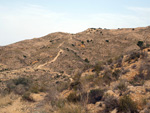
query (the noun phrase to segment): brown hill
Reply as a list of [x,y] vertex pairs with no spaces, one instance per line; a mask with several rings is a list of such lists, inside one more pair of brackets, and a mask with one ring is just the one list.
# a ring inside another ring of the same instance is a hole
[[37,68],[42,68],[46,67],[56,72],[66,72],[67,74],[71,74],[76,70],[80,70],[87,64],[88,60],[90,64],[94,64],[99,61],[103,61],[107,60],[111,58],[115,58],[128,52],[139,49],[136,44],[140,40],[142,41],[146,39],[148,42],[150,39],[150,27],[144,27],[146,28],[122,29],[117,29],[112,30],[106,29],[98,29],[92,28],[77,34],[72,34],[57,32],[59,33],[53,33],[46,36],[40,38],[36,38],[31,40],[27,40],[12,44],[7,46],[1,47],[0,48],[0,63],[4,64],[5,65],[10,69],[16,69],[23,68],[29,66]]
[[149,84],[150,78],[149,63],[150,53],[149,45],[145,48],[140,49],[137,45],[137,41],[142,41],[147,44],[149,44],[150,38],[150,27],[143,27],[145,28],[112,29],[114,30],[106,29],[100,29],[91,28],[76,34],[72,34],[57,32],[59,33],[53,33],[43,37],[19,42],[6,46],[0,47],[0,111],[3,113],[27,113],[40,112],[53,113],[87,113],[85,112],[93,113],[110,112],[114,113],[121,112],[139,112],[141,113],[150,112],[149,107],[150,100],[149,97]]

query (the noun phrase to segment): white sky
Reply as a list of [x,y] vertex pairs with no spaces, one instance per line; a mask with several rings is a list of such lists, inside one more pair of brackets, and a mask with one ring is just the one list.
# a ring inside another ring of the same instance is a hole
[[74,33],[80,32],[87,29],[92,27],[97,28],[101,27],[102,28],[107,28],[111,29],[118,28],[123,28],[144,27],[150,25],[150,1],[146,0],[120,0],[113,0],[115,1],[109,0],[78,0],[74,1],[68,0],[38,0],[38,2],[35,0],[29,1],[31,0],[4,0],[0,0],[0,46],[5,45],[13,43],[21,40],[44,36],[50,33],[59,31],[63,32]]

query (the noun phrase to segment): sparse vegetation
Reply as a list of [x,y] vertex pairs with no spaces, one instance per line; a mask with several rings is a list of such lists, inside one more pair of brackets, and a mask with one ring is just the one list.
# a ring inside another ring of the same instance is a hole
[[[111,112],[122,113],[126,113],[149,112],[149,94],[150,90],[149,85],[150,75],[149,44],[149,38],[147,38],[148,32],[142,28],[142,30],[137,29],[136,32],[132,32],[132,38],[130,33],[128,36],[128,31],[132,31],[133,29],[128,30],[124,29],[116,30],[103,30],[93,28],[77,34],[72,35],[65,33],[58,33],[50,34],[41,39],[34,39],[33,41],[23,44],[24,42],[14,44],[7,47],[0,47],[0,99],[0,111],[13,108],[17,112],[36,112],[43,113],[41,112],[70,113],[107,113]],[[138,45],[140,49],[136,49]],[[137,41],[139,40],[145,40],[143,41]],[[139,33],[141,34],[139,38]],[[102,36],[104,32],[104,36]],[[9,96],[14,95],[16,96]]]
[[137,61],[138,59],[139,57],[140,59],[140,52],[135,52],[131,53],[129,57],[127,57],[129,58],[125,60],[128,61],[130,63],[132,60]]
[[7,105],[11,105],[13,102],[12,98],[11,100],[11,95],[5,95],[7,96],[2,97],[4,96],[0,96],[0,109],[2,107],[6,107]]
[[84,109],[79,105],[75,104],[65,104],[65,106],[61,108],[56,112],[58,113],[86,113]]

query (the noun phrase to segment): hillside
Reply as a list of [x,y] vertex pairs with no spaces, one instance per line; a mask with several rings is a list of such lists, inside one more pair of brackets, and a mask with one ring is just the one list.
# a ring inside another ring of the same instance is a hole
[[[66,72],[68,74],[72,74],[74,69],[75,70],[82,69],[86,63],[85,60],[86,58],[91,63],[89,64],[94,64],[99,61],[102,61],[107,60],[111,58],[114,58],[128,52],[139,49],[138,48],[136,44],[138,42],[136,41],[148,39],[146,40],[149,41],[150,31],[149,33],[150,27],[145,27],[147,28],[124,29],[113,30],[105,29],[87,29],[87,30],[80,33],[75,34],[61,33],[53,33],[43,37],[39,38],[34,38],[36,39],[22,41],[17,43],[2,47],[0,47],[0,63],[7,65],[7,66],[10,70],[12,69],[16,69],[23,68],[28,66],[35,67],[48,67],[53,71],[58,71],[56,72],[62,71]],[[54,62],[50,61],[54,60]]]
[[49,34],[43,37],[30,40],[26,40],[9,45],[0,47],[0,91],[1,95],[0,104],[0,111],[3,113],[28,113],[49,113],[53,112],[58,113],[70,113],[69,110],[73,113],[97,113],[110,112],[114,113],[129,112],[149,113],[149,87],[150,89],[149,80],[150,80],[149,73],[149,66],[150,50],[149,46],[141,49],[137,46],[138,41],[142,41],[148,45],[150,41],[150,27],[144,27],[142,28],[102,29],[91,28],[79,33],[75,34],[63,33],[61,32]]

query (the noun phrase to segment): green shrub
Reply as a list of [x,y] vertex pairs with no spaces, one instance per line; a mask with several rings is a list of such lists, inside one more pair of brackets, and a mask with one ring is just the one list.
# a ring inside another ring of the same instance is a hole
[[142,41],[138,41],[137,44],[137,46],[141,47],[139,48],[142,49],[143,48],[144,42]]
[[103,90],[97,89],[94,89],[90,90],[88,99],[88,103],[93,103],[94,104],[102,99],[104,92]]
[[107,42],[109,42],[109,40],[104,40]]
[[119,105],[118,110],[121,112],[126,112],[137,113],[137,106],[135,102],[127,95],[124,95],[123,97],[119,99]]
[[84,44],[84,41],[81,41],[82,44]]
[[87,63],[89,63],[89,60],[86,58],[84,61]]

